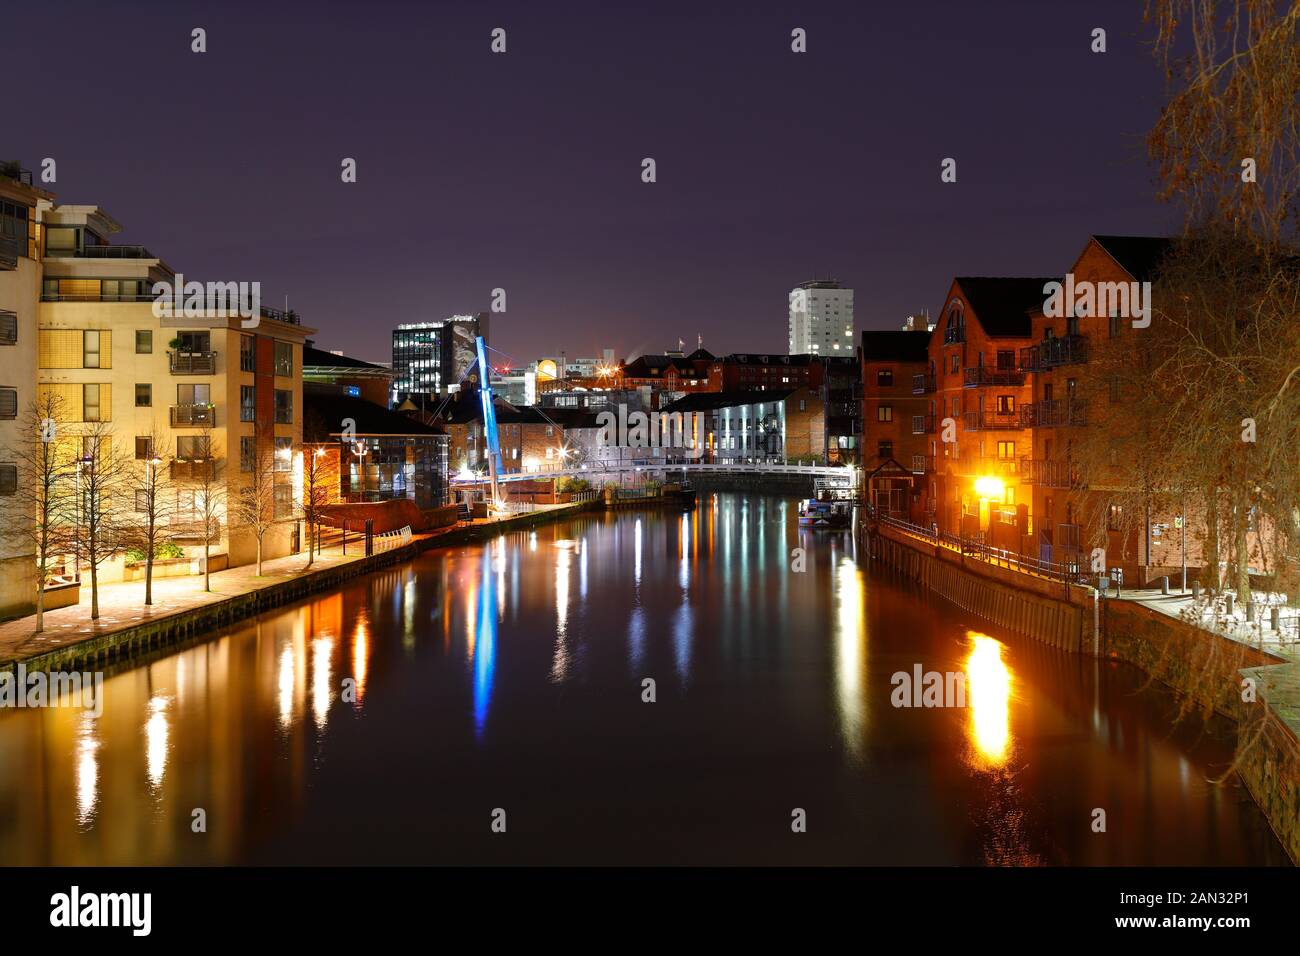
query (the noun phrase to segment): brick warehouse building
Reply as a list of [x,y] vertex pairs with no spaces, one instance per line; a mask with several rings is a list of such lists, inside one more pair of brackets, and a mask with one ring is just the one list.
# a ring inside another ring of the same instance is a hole
[[928,436],[924,522],[948,532],[974,534],[984,528],[991,544],[1020,552],[1031,529],[1028,498],[1019,493],[1019,457],[1030,449],[1030,438],[1021,421],[1020,408],[1031,399],[1032,388],[1019,364],[1021,350],[1033,344],[1031,312],[1042,307],[1045,286],[1051,277],[957,277],[950,286],[940,318],[929,342],[928,363],[921,385],[929,399],[924,414],[934,416],[936,433]]
[[889,331],[862,331],[860,351],[863,396],[861,464],[868,476],[894,462],[915,475],[912,480],[896,475],[885,477],[885,471],[870,480],[872,501],[892,501],[888,511],[905,515],[918,522],[922,519],[913,493],[920,491],[926,469],[929,439],[934,433],[933,396],[925,392],[931,333],[927,331]]

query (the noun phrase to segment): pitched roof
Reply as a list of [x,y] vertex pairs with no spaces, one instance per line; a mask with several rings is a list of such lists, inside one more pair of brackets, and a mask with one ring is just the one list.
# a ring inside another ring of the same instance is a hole
[[353,419],[356,435],[422,436],[443,434],[440,430],[361,398],[334,393],[304,391],[304,441],[321,442],[342,433],[344,420]]
[[955,281],[974,310],[976,317],[986,334],[993,336],[1014,337],[1029,337],[1032,333],[1030,311],[1042,307],[1046,297],[1043,288],[1049,282],[1060,281],[1060,277],[957,277]]
[[304,370],[315,368],[330,368],[334,369],[343,368],[355,369],[360,372],[384,373],[392,376],[393,370],[387,367],[347,356],[337,354],[312,347],[304,344],[302,356],[302,366]]
[[1091,237],[1136,281],[1151,281],[1161,260],[1168,252],[1172,246],[1173,240],[1167,237],[1095,235]]
[[665,406],[661,410],[667,412],[690,412],[782,401],[799,390],[794,388],[774,390],[691,393]]
[[913,331],[887,330],[870,330],[862,332],[862,348],[864,361],[889,361],[923,363],[928,362],[928,346],[931,333],[923,330]]
[[750,365],[761,365],[765,366],[776,365],[801,366],[810,365],[819,358],[809,353],[803,353],[791,355],[781,354],[733,353],[722,357],[721,361],[725,364]]

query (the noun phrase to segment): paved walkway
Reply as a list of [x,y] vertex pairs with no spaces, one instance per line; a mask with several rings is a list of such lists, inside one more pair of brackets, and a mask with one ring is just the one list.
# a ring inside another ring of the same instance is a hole
[[[203,575],[162,578],[153,580],[153,605],[144,607],[144,580],[99,585],[99,620],[91,621],[89,575],[83,577],[80,604],[45,612],[43,632],[35,633],[35,615],[0,623],[0,665],[23,659],[85,640],[258,590],[309,574],[365,559],[363,538],[352,532],[346,557],[339,545],[323,548],[308,572],[306,552],[263,561],[263,574],[258,576],[255,563],[211,574],[211,592],[205,591]],[[414,535],[413,541],[436,547],[436,540],[471,527],[486,528],[518,522],[539,513],[576,509],[580,505],[538,505],[533,512],[470,521],[432,532]]]
[[1282,606],[1283,625],[1280,631],[1274,631],[1268,625],[1268,609],[1252,624],[1247,622],[1243,609],[1239,604],[1232,616],[1227,615],[1222,598],[1206,606],[1204,597],[1198,606],[1190,592],[1163,595],[1156,591],[1136,589],[1122,592],[1120,599],[1138,604],[1154,612],[1193,624],[1202,629],[1290,661],[1300,661],[1300,645],[1297,641],[1296,621],[1297,609]]

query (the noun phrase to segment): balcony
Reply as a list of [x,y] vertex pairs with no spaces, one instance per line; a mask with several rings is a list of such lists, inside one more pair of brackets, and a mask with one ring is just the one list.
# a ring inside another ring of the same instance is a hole
[[912,418],[912,434],[916,435],[921,434],[934,434],[936,431],[936,420],[934,415],[914,415]]
[[8,236],[0,236],[0,270],[9,271],[16,270],[21,248],[20,240],[16,237]]
[[1008,413],[981,411],[964,412],[964,428],[969,431],[1004,431],[1019,430],[1023,427],[1020,416],[1014,412]]
[[0,309],[0,345],[15,345],[17,341],[18,328],[16,312]]
[[179,404],[170,406],[170,422],[172,427],[199,427],[216,426],[215,406],[208,404]]
[[1021,473],[1026,483],[1048,488],[1067,489],[1079,487],[1079,478],[1077,470],[1070,461],[1058,460],[1039,460],[1026,457],[1021,459]]
[[912,390],[914,394],[926,394],[936,392],[936,376],[927,374],[914,374],[913,379]]
[[1006,386],[1023,386],[1025,379],[1025,374],[1023,370],[1014,368],[992,367],[982,365],[964,369],[964,387]]
[[979,457],[974,457],[963,460],[963,470],[981,475],[988,475],[1004,477],[1013,477],[1020,474],[1019,461],[1015,458]]
[[1086,336],[1077,334],[1067,336],[1049,338],[1020,350],[1020,369],[1030,371],[1047,370],[1063,365],[1080,364],[1088,362],[1088,341]]
[[212,351],[201,351],[199,352],[169,352],[169,362],[171,374],[176,375],[215,375],[216,353]]
[[952,344],[959,344],[965,342],[965,329],[964,325],[956,326],[950,323],[944,330],[943,344],[947,345]]
[[210,459],[187,460],[175,459],[170,462],[170,476],[172,480],[199,480],[216,478],[216,464],[215,459]]
[[261,306],[260,311],[261,317],[269,320],[276,321],[288,324],[301,325],[301,317],[296,311],[290,310],[281,310],[272,308],[265,306]]
[[142,245],[85,245],[79,250],[46,250],[45,255],[46,259],[63,258],[112,259],[153,259],[158,258]]
[[1063,399],[1056,399],[1027,404],[1021,407],[1021,418],[1023,426],[1028,428],[1041,427],[1062,427],[1083,426],[1087,425],[1087,403],[1081,400]]

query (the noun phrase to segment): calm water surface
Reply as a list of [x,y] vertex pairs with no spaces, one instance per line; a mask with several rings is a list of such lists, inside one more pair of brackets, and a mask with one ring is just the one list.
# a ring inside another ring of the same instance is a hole
[[[359,580],[340,592],[269,613],[203,643],[112,675],[101,718],[64,708],[0,713],[0,861],[7,864],[328,863],[498,863],[1247,864],[1286,862],[1278,843],[1240,785],[1211,783],[1231,757],[1229,727],[1170,726],[1171,698],[1127,667],[1081,659],[993,629],[901,581],[868,571],[849,534],[799,531],[793,500],[716,494],[686,514],[662,511],[594,515],[443,552]],[[966,708],[908,709],[891,707],[891,675],[915,666],[967,674]],[[791,833],[792,809],[807,813],[807,833]],[[207,833],[191,832],[193,809],[206,810]],[[495,808],[506,811],[506,835],[490,832]],[[1093,808],[1107,811],[1107,832],[1092,832]],[[656,681],[656,703],[642,702],[642,679]],[[806,571],[791,570],[795,547],[806,548]]]

